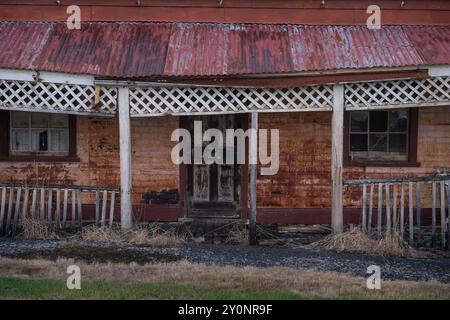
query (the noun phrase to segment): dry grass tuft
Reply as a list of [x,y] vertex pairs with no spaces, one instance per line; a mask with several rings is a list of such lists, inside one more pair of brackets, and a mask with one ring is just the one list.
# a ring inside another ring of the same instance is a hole
[[38,219],[26,218],[21,221],[22,232],[21,236],[26,239],[39,239],[46,240],[57,239],[59,238],[54,229],[51,225],[44,224]]
[[186,239],[175,232],[171,230],[167,231],[163,229],[155,223],[148,225],[137,225],[130,231],[126,233],[122,233],[119,227],[100,227],[93,225],[84,228],[81,235],[83,240],[100,242],[121,243],[126,243],[143,246],[162,247],[168,247],[177,246],[185,243]]
[[249,236],[248,231],[245,226],[237,224],[233,226],[233,227],[230,231],[227,238],[226,237],[225,243],[230,244],[238,244],[242,246],[246,246],[249,245]]
[[310,245],[313,248],[323,248],[329,250],[340,252],[344,251],[370,254],[375,255],[390,256],[413,257],[418,257],[422,255],[407,244],[400,236],[397,232],[388,233],[380,240],[373,239],[362,231],[359,227],[351,227],[348,231],[338,234],[332,234]]
[[186,238],[177,234],[174,230],[165,230],[160,227],[156,224],[151,224],[149,225],[144,225],[138,226],[131,231],[128,237],[128,242],[131,244],[144,246],[159,247],[171,247],[180,245],[186,242]]
[[120,242],[124,240],[120,231],[114,228],[106,227],[100,227],[93,225],[91,225],[84,228],[81,233],[82,240],[92,241],[103,242]]

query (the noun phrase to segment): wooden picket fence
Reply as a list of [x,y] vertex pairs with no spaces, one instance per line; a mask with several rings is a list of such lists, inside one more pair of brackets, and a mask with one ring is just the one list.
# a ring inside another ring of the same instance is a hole
[[57,228],[64,229],[69,228],[82,228],[83,220],[83,204],[91,203],[95,203],[95,224],[105,226],[108,219],[109,226],[113,224],[114,216],[114,210],[116,203],[116,195],[120,190],[116,188],[105,188],[89,186],[59,185],[32,185],[10,184],[0,184],[0,236],[15,236],[22,221],[27,218],[36,219],[45,224],[55,224]]
[[[361,226],[366,233],[371,234],[376,231],[377,238],[381,238],[384,232],[396,231],[412,245],[424,245],[423,236],[422,211],[421,205],[424,194],[423,189],[431,190],[431,246],[439,246],[443,249],[450,249],[450,205],[450,175],[444,175],[389,179],[378,179],[344,180],[344,187],[349,188],[361,188]],[[428,183],[431,187],[425,188]]]

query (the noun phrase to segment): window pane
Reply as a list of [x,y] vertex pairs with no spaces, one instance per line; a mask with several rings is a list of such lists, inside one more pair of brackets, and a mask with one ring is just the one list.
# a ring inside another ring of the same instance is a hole
[[367,132],[368,128],[368,117],[369,113],[366,111],[359,111],[355,112],[351,112],[351,132]]
[[59,152],[67,152],[68,150],[68,130],[64,129],[52,129],[51,134],[51,138],[50,151]]
[[67,115],[51,114],[50,117],[50,127],[53,128],[68,128],[68,117]]
[[389,152],[393,152],[402,154],[406,154],[407,152],[407,138],[406,134],[390,134],[389,137]]
[[371,111],[370,114],[370,132],[386,132],[387,130],[387,111]]
[[404,110],[400,110],[396,111],[390,111],[389,116],[389,130],[392,132],[405,132],[407,131],[408,123],[408,111]]
[[48,130],[32,130],[32,145],[33,151],[48,151]]
[[370,134],[369,151],[386,152],[387,152],[387,134]]
[[351,134],[350,139],[350,151],[355,151],[353,152],[360,151],[368,151],[367,140],[367,134]]
[[11,112],[11,124],[12,128],[28,128],[29,126],[29,113],[25,112]]
[[30,151],[29,130],[27,129],[15,129],[13,130],[12,131],[11,150],[16,151]]
[[48,128],[48,121],[49,115],[45,113],[32,113],[31,116],[31,127],[34,128]]

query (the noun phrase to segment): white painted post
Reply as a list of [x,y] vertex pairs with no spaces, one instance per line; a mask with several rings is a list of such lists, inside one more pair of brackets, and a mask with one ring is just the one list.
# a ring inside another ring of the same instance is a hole
[[332,126],[332,151],[331,158],[332,194],[331,223],[332,231],[335,233],[341,233],[343,230],[343,183],[342,179],[343,163],[343,132],[344,110],[344,86],[339,84],[333,86],[333,103]]
[[252,112],[251,117],[251,125],[252,133],[250,139],[249,153],[250,171],[250,214],[249,237],[249,241],[250,245],[256,245],[257,243],[256,227],[257,203],[257,199],[256,195],[257,191],[257,150],[258,123],[258,112]]
[[120,138],[120,169],[121,191],[121,227],[122,231],[129,231],[132,227],[132,213],[131,190],[132,181],[131,174],[131,133],[130,126],[129,103],[129,87],[120,87],[118,91],[119,130]]

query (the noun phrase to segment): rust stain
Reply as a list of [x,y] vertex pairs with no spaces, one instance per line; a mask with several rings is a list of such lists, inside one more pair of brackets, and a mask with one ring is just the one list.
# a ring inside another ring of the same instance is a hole
[[81,30],[68,30],[64,23],[52,22],[0,22],[0,68],[36,70],[95,75],[101,77],[124,78],[137,78],[175,76],[216,76],[248,74],[282,73],[325,70],[412,66],[439,64],[450,64],[450,26],[385,26],[379,30],[370,30],[363,26],[332,26],[205,23],[84,22]]

